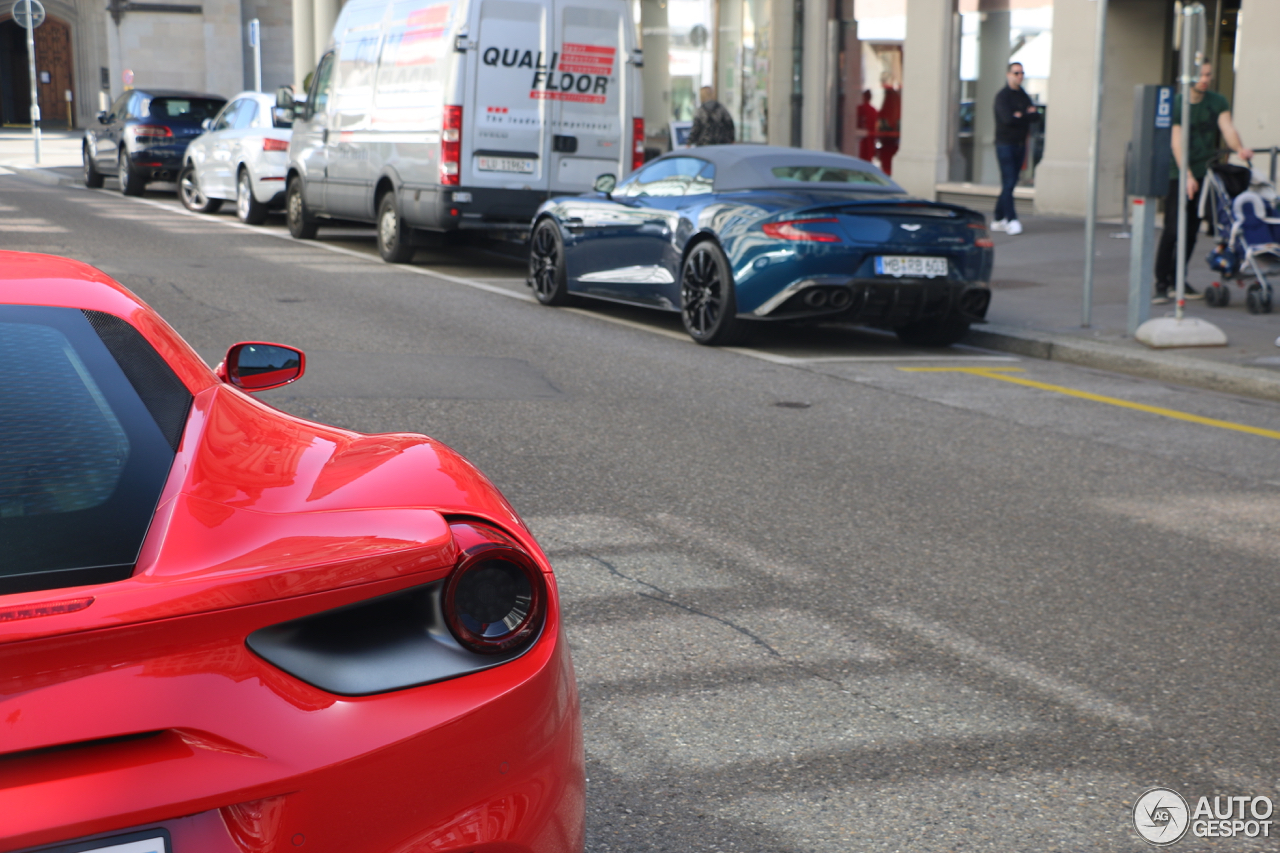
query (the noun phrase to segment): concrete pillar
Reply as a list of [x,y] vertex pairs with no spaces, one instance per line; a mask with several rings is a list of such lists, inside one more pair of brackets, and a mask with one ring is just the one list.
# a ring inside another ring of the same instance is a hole
[[795,0],[771,0],[771,15],[770,42],[768,143],[772,145],[791,146],[794,43]]
[[830,17],[828,0],[804,0],[804,27],[803,40],[804,48],[802,64],[804,103],[802,123],[802,148],[825,151],[827,139],[828,121],[833,118],[830,114],[828,77],[829,67],[834,60],[831,54],[828,32]]
[[[1240,25],[1237,32],[1236,51],[1237,70],[1232,117],[1245,145],[1264,148],[1280,145],[1280,102],[1275,93],[1276,37],[1280,30],[1280,4],[1272,0],[1244,0],[1241,7]],[[1269,166],[1269,156],[1261,155],[1254,160],[1254,167],[1265,169]]]
[[313,25],[315,54],[313,61],[313,67],[330,42],[334,25],[337,19],[341,6],[340,0],[313,0],[314,8],[314,18]]
[[301,93],[306,76],[315,69],[314,13],[311,0],[292,0],[293,73],[295,91]]
[[[647,136],[653,137],[666,134],[672,115],[670,104],[669,58],[669,28],[666,3],[661,0],[641,0],[641,32],[644,60],[644,66],[642,70],[643,112]],[[658,147],[667,150],[669,142]]]
[[[1080,216],[1085,215],[1096,26],[1096,4],[1087,0],[1055,0],[1051,84],[1048,106],[1044,157],[1036,172],[1035,211],[1042,214]],[[1111,3],[1108,10],[1102,125],[1099,153],[1098,216],[1119,217],[1122,211],[1125,150],[1131,133],[1134,85],[1162,83],[1165,54],[1169,47],[1168,27],[1171,11],[1165,0],[1127,0]]]
[[843,153],[852,156],[858,156],[860,139],[857,123],[857,109],[861,102],[861,93],[863,89],[862,72],[862,47],[858,36],[856,20],[853,19],[852,0],[842,0],[845,7],[843,28],[843,49],[844,61],[841,70],[841,86],[845,95],[840,116],[835,117],[842,125],[841,137]]
[[982,184],[1000,184],[1001,176],[995,152],[995,122],[993,104],[997,93],[1007,85],[1006,73],[1010,54],[1010,11],[985,11],[979,27],[978,50],[978,78],[975,91],[974,112],[974,182]]
[[935,198],[935,185],[948,179],[949,149],[953,141],[951,93],[956,61],[958,17],[955,0],[907,0],[907,22],[903,61],[901,143],[892,167],[894,180],[914,195],[930,199]]

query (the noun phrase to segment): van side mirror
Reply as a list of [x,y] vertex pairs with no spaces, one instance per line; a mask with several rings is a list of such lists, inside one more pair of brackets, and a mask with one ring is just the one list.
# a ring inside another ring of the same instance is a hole
[[241,342],[230,347],[224,360],[215,370],[220,379],[247,391],[261,391],[281,387],[299,379],[305,371],[305,356],[303,352],[292,347],[263,342]]
[[593,185],[593,189],[598,192],[610,197],[617,184],[617,180],[616,175],[609,173],[598,175]]

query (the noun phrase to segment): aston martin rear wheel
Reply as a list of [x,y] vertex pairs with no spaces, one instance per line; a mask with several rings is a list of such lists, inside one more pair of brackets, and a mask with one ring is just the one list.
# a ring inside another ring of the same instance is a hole
[[716,243],[708,240],[695,245],[686,258],[681,268],[681,317],[687,333],[699,344],[716,346],[737,344],[745,340],[749,331],[745,322],[737,318],[734,283],[727,258]]
[[556,306],[569,304],[571,298],[568,291],[563,242],[558,226],[552,219],[543,219],[535,228],[531,242],[527,283],[532,287],[536,299],[544,305]]
[[969,328],[969,321],[955,315],[948,315],[943,317],[919,321],[895,329],[896,333],[901,342],[908,345],[930,347],[942,347],[949,346],[962,340]]

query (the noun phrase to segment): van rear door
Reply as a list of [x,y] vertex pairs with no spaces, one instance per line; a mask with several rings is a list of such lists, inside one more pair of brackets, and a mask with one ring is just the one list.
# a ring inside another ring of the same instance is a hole
[[469,55],[467,94],[464,105],[461,174],[461,186],[483,189],[534,190],[545,193],[550,187],[550,166],[547,155],[550,148],[549,119],[555,103],[534,95],[539,79],[544,79],[554,59],[553,0],[480,0],[473,30],[476,34],[475,53]]
[[539,96],[554,104],[551,114],[550,186],[553,193],[580,193],[590,190],[597,175],[608,173],[621,177],[629,171],[631,127],[628,76],[633,37],[626,4],[620,0],[589,2],[582,0],[555,0],[557,42],[555,65],[540,81]]

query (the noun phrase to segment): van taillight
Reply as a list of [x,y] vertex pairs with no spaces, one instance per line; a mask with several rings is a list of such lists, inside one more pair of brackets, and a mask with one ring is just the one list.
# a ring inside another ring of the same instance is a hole
[[461,137],[462,129],[462,106],[445,106],[444,111],[441,138],[440,161],[440,185],[458,185],[460,180]]
[[644,164],[645,159],[644,144],[644,118],[633,118],[633,145],[632,170],[637,169]]

